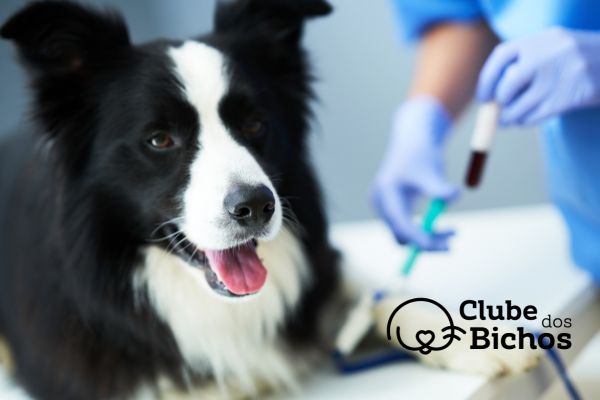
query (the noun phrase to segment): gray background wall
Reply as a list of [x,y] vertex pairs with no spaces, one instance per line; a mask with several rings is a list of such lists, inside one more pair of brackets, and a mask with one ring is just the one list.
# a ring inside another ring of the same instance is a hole
[[[330,0],[336,10],[330,17],[314,21],[308,26],[305,43],[310,52],[319,80],[315,87],[320,100],[315,106],[316,118],[312,140],[313,156],[324,187],[331,220],[338,221],[369,218],[373,216],[367,201],[366,193],[386,144],[391,113],[401,100],[409,85],[415,57],[414,48],[400,42],[389,0],[367,1]],[[477,192],[464,192],[454,209],[466,209],[507,206],[542,202],[546,199],[537,133],[529,130],[509,130],[498,136],[483,185]],[[130,26],[133,41],[142,41],[158,36],[184,37],[210,29],[214,0],[91,0],[93,4],[114,6],[123,12]],[[0,135],[22,122],[27,100],[24,76],[14,61],[14,52],[9,43],[0,42]],[[468,154],[468,143],[473,121],[472,108],[458,122],[447,153],[449,176],[456,183],[462,182]],[[1,0],[0,5],[0,22],[4,20],[26,2],[22,0]]]

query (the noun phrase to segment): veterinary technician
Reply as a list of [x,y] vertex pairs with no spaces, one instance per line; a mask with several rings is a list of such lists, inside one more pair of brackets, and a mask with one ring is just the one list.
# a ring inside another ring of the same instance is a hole
[[571,253],[575,263],[590,272],[600,284],[600,3],[595,0],[395,0],[394,4],[405,39],[418,41],[419,49],[416,71],[408,97],[395,113],[388,147],[371,189],[371,199],[377,211],[391,229],[399,243],[416,245],[427,251],[445,250],[450,232],[423,233],[412,221],[413,205],[418,198],[441,198],[451,202],[457,197],[458,189],[446,180],[442,151],[453,122],[475,93],[479,102],[494,100],[501,105],[500,123],[504,126],[542,124],[543,150],[551,198],[563,215],[569,229]]

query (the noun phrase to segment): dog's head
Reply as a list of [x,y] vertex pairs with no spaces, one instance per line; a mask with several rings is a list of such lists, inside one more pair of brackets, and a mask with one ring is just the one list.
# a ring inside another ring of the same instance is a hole
[[304,19],[330,12],[329,4],[321,0],[239,0],[219,3],[213,33],[194,40],[160,41],[139,45],[130,42],[126,26],[117,14],[93,10],[70,2],[42,2],[31,4],[6,22],[1,31],[2,36],[15,42],[32,79],[35,115],[58,155],[67,183],[72,191],[86,194],[101,215],[141,243],[157,239],[193,266],[204,268],[208,282],[215,291],[228,297],[257,293],[265,282],[266,271],[255,251],[256,242],[274,237],[281,227],[284,211],[278,189],[287,172],[304,156],[304,136],[307,126],[308,75],[299,41]]

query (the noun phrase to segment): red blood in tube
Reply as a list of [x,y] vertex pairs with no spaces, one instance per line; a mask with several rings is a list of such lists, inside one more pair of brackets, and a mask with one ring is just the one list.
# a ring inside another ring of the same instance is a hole
[[472,151],[466,178],[466,185],[471,188],[476,188],[480,183],[485,164],[487,157],[487,153],[480,151]]

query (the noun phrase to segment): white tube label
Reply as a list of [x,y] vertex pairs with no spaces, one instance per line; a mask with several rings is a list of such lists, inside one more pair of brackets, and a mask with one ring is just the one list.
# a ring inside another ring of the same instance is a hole
[[475,151],[487,152],[491,146],[496,130],[499,118],[500,108],[496,102],[489,102],[480,106],[476,118],[475,126],[470,148]]

